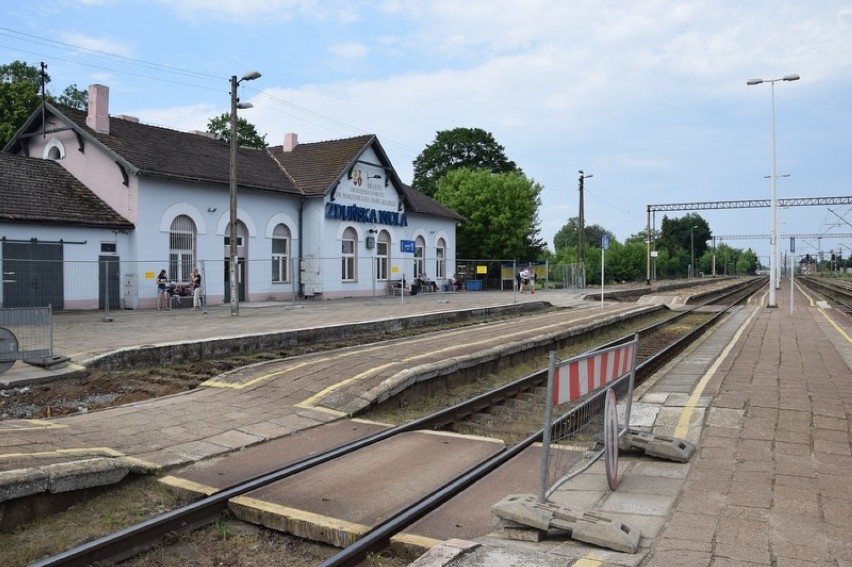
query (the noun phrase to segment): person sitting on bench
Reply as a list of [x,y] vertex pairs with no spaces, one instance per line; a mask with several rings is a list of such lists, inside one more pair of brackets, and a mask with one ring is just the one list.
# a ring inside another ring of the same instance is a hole
[[425,291],[437,292],[438,288],[437,283],[433,281],[428,279],[425,275],[421,273],[420,275],[415,278],[415,284]]

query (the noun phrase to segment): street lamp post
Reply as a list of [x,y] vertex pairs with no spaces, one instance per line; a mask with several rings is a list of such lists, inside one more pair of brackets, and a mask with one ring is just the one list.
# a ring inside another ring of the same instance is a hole
[[778,245],[777,222],[777,193],[776,170],[776,146],[775,123],[775,98],[774,91],[775,83],[781,81],[793,81],[801,79],[798,74],[791,74],[778,79],[765,80],[761,79],[752,79],[747,81],[748,86],[756,85],[768,82],[771,87],[771,223],[770,246],[770,287],[768,307],[777,307],[777,280],[776,265],[778,261],[776,249]]
[[578,227],[578,248],[577,250],[579,262],[583,264],[585,270],[585,251],[584,247],[585,243],[584,234],[584,180],[593,177],[593,174],[584,175],[583,170],[579,170],[579,204]]
[[238,256],[237,243],[237,153],[238,142],[237,137],[237,109],[253,108],[251,103],[240,103],[237,94],[237,86],[243,81],[250,81],[258,78],[262,75],[256,71],[251,71],[238,80],[236,76],[232,76],[230,82],[231,113],[230,118],[230,167],[229,174],[230,188],[230,215],[229,238],[230,252],[229,273],[231,316],[239,316],[239,309],[237,271]]

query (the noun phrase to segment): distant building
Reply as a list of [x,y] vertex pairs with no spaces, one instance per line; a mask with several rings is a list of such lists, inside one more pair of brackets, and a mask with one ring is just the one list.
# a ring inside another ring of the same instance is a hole
[[[5,274],[0,299],[3,307],[52,305],[57,309],[94,309],[107,303],[114,308],[142,308],[155,306],[154,274],[165,268],[176,285],[187,284],[192,267],[201,266],[208,304],[229,302],[230,220],[230,146],[206,133],[190,133],[142,124],[131,116],[109,116],[109,90],[103,85],[90,86],[88,113],[47,103],[37,110],[6,146],[0,160],[0,259]],[[333,298],[384,293],[389,281],[424,273],[441,284],[455,271],[456,226],[462,217],[402,183],[375,135],[300,145],[296,134],[285,134],[282,145],[265,149],[238,148],[237,233],[240,301],[285,300],[298,296]]]

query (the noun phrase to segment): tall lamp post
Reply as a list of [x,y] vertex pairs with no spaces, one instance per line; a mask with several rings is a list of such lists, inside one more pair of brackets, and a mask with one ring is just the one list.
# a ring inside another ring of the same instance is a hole
[[752,79],[747,81],[748,86],[769,83],[771,87],[771,222],[770,245],[770,289],[768,307],[777,307],[777,277],[776,266],[778,259],[776,250],[778,245],[777,220],[777,193],[776,170],[776,146],[775,123],[775,98],[774,91],[775,83],[781,81],[795,81],[800,79],[799,75],[791,74],[781,78],[768,80],[760,79]]
[[578,261],[583,264],[585,269],[585,251],[584,246],[585,242],[584,235],[584,180],[593,177],[593,174],[584,175],[583,170],[578,170],[579,176],[579,200],[578,231]]
[[231,113],[230,118],[230,169],[229,173],[230,187],[230,216],[229,239],[230,248],[229,275],[231,311],[231,316],[239,316],[239,308],[237,270],[238,257],[237,242],[237,178],[236,171],[238,142],[237,137],[237,110],[250,108],[254,106],[250,103],[240,103],[237,94],[237,88],[240,82],[258,79],[262,75],[256,71],[251,71],[238,80],[237,76],[232,76],[230,82]]

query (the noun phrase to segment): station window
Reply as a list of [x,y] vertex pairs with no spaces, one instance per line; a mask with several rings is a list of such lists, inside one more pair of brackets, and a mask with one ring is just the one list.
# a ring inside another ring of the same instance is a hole
[[272,246],[272,266],[271,270],[273,283],[284,283],[290,281],[288,268],[290,259],[290,247],[291,233],[288,227],[280,223],[274,228],[271,246]]
[[178,215],[173,221],[170,228],[169,265],[169,274],[173,281],[180,283],[189,283],[192,269],[195,263],[196,251],[196,226],[193,220],[187,215]]
[[341,277],[342,281],[356,281],[355,271],[357,258],[356,253],[356,233],[352,227],[345,229],[341,243]]
[[435,277],[439,279],[446,278],[446,244],[443,239],[439,239],[437,244],[436,251],[435,273]]
[[389,234],[385,231],[380,231],[376,249],[376,279],[379,281],[387,280],[389,272],[389,263],[390,261],[389,254],[391,247]]

